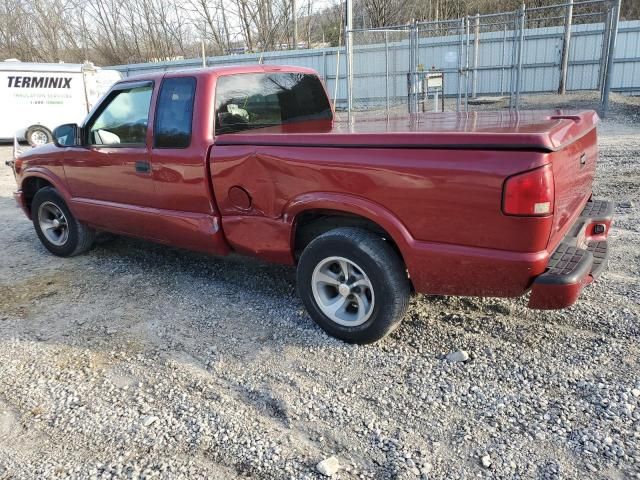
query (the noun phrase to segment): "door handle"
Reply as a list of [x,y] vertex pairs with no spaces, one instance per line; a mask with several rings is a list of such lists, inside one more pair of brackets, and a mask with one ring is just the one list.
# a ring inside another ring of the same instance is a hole
[[146,161],[136,161],[135,164],[135,169],[137,173],[150,173],[151,169],[150,163]]

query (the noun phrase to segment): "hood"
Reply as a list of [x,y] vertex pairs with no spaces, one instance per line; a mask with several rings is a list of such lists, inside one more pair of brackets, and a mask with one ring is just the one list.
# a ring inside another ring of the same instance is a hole
[[21,161],[27,161],[32,160],[39,157],[43,155],[47,155],[54,152],[59,152],[61,149],[52,143],[47,143],[47,144],[32,148],[27,147],[18,157]]

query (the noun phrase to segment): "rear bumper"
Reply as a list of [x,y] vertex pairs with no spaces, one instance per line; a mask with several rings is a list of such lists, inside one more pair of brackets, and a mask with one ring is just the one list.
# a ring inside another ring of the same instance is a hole
[[588,202],[573,226],[551,256],[545,272],[535,279],[532,286],[528,306],[535,309],[558,309],[567,307],[575,303],[584,287],[592,282],[606,267],[608,255],[608,246],[607,239],[613,216],[613,203],[603,200],[593,200]]

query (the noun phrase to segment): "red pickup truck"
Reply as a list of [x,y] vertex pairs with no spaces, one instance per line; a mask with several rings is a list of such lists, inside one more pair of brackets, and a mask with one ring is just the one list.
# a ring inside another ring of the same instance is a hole
[[54,143],[34,149],[16,159],[17,201],[31,219],[42,244],[55,255],[72,256],[91,248],[96,231],[108,231],[218,255],[237,252],[297,267],[298,291],[311,317],[330,334],[350,342],[371,343],[391,332],[403,317],[412,291],[440,295],[516,297],[530,291],[529,307],[545,309],[569,307],[606,264],[608,235],[613,211],[611,202],[591,199],[597,154],[596,113],[528,112],[446,113],[336,123],[325,89],[314,71],[303,68],[256,65],[161,73],[121,80],[109,91],[81,125],[64,125],[55,130]]

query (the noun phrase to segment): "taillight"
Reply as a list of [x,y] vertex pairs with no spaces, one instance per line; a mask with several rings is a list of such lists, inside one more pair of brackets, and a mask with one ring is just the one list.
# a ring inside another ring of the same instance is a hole
[[502,209],[505,214],[509,215],[532,216],[544,216],[552,213],[554,206],[554,180],[550,164],[543,167],[510,177],[504,182]]

